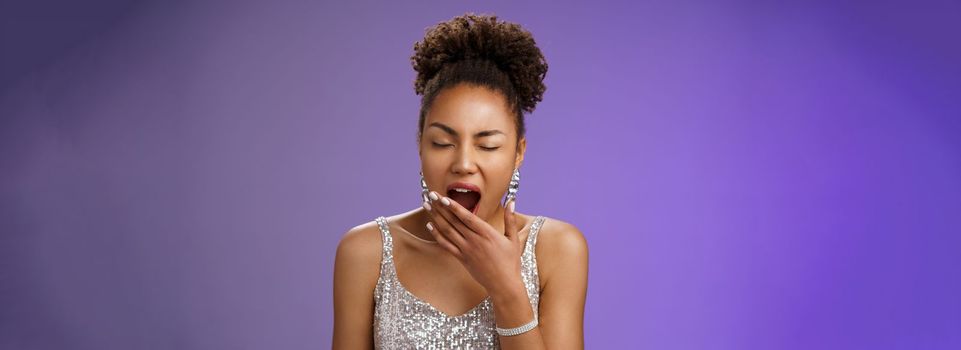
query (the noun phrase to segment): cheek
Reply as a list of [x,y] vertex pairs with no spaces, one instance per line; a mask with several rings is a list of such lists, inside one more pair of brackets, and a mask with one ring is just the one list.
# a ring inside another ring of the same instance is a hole
[[425,165],[424,169],[422,171],[424,179],[430,190],[439,192],[440,193],[444,193],[437,187],[442,185],[445,178],[444,171],[439,169],[433,169]]
[[440,181],[443,181],[444,177],[445,168],[442,162],[430,156],[421,158],[421,172],[429,188],[436,191],[435,186],[439,186]]
[[445,167],[445,162],[438,157],[431,157],[430,156],[422,158],[422,167],[425,172],[435,172]]
[[508,168],[501,164],[496,168],[496,171],[491,172],[487,181],[489,194],[487,197],[481,200],[488,203],[500,203],[500,201],[507,192],[508,187],[513,170],[513,163],[511,163]]

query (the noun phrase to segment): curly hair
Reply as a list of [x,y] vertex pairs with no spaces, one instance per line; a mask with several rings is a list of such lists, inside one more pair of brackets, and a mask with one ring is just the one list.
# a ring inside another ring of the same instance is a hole
[[461,83],[468,83],[489,88],[503,94],[514,114],[518,140],[525,134],[524,112],[531,113],[542,99],[546,87],[543,83],[548,67],[545,59],[530,33],[516,24],[498,20],[497,15],[477,15],[469,13],[438,24],[428,29],[422,41],[415,43],[411,61],[417,74],[414,84],[415,92],[422,96],[418,128],[418,140],[423,130],[425,116],[438,92]]

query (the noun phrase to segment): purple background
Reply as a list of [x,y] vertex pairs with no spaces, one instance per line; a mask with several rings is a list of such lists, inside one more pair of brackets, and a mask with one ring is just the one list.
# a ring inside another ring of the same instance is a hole
[[345,230],[376,217],[408,210],[420,204],[415,136],[418,104],[409,57],[426,27],[467,11],[493,12],[532,31],[549,62],[546,96],[529,120],[529,145],[517,207],[522,212],[558,218],[578,225],[589,241],[591,258],[585,330],[587,348],[716,349],[961,349],[961,5],[958,1],[848,2],[829,1],[763,2],[678,1],[613,3],[500,2],[368,3],[364,2],[96,1],[4,1],[0,8],[0,328],[1,349],[313,349],[330,347],[332,320],[332,271],[335,247]]

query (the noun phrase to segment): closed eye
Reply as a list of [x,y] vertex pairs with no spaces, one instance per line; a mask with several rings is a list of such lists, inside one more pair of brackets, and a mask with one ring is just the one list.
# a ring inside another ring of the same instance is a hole
[[[451,147],[454,145],[452,144],[443,144],[431,141],[432,145],[437,148],[442,148]],[[491,147],[479,146],[482,150],[487,151],[495,151],[501,147],[499,146]]]

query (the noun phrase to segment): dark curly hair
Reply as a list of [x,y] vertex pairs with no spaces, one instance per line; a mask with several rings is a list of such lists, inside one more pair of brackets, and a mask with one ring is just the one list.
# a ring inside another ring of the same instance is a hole
[[428,29],[424,39],[414,44],[414,55],[410,58],[417,74],[414,84],[415,92],[422,97],[418,127],[418,140],[422,134],[426,112],[439,92],[446,88],[462,83],[468,83],[489,88],[503,94],[514,114],[518,142],[525,132],[523,112],[531,113],[541,100],[546,87],[543,83],[548,67],[545,59],[530,33],[517,24],[501,21],[494,15],[477,15],[469,13],[438,24]]

